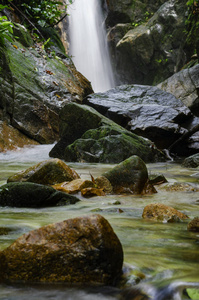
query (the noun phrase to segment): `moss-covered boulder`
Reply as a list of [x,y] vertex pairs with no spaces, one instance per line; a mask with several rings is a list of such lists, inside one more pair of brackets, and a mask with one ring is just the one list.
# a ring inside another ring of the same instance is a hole
[[[174,142],[178,139],[191,128],[197,124],[198,120],[182,102],[171,94],[153,86],[132,84],[130,85],[121,85],[107,91],[89,95],[86,100],[87,105],[91,106],[104,115],[114,121],[118,124],[128,129],[135,134],[148,138],[160,149],[166,149]],[[189,155],[198,151],[199,145],[196,140],[192,141],[191,139],[184,140],[175,147],[172,148],[173,153],[177,153],[179,155]]]
[[111,285],[115,283],[116,279],[120,277],[122,272],[123,258],[123,252],[121,244],[108,221],[99,215],[88,216],[66,220],[62,222],[48,225],[32,231],[20,237],[10,246],[0,253],[0,281],[23,282],[27,282],[66,283],[84,285],[92,285],[96,284]]
[[40,184],[46,184],[51,185],[59,183],[66,181],[71,181],[79,178],[79,176],[76,172],[76,171],[72,169],[63,162],[62,160],[58,159],[50,159],[41,162],[25,170],[20,172],[13,175],[8,178],[7,182],[20,182],[18,181],[25,182],[32,182]]
[[59,111],[62,106],[70,101],[77,101],[81,102],[84,97],[92,92],[91,86],[84,76],[77,72],[70,58],[64,52],[64,48],[55,39],[55,33],[52,28],[52,40],[56,46],[42,48],[42,45],[28,42],[31,37],[28,38],[28,32],[24,29],[24,36],[22,33],[24,27],[18,26],[15,31],[19,38],[11,43],[5,40],[5,46],[0,46],[0,87],[0,108],[2,108],[4,113],[4,117],[8,117],[11,125],[16,128],[21,132],[40,143],[52,143],[58,138],[59,132]]
[[145,164],[141,158],[137,156],[132,156],[127,159],[116,166],[110,170],[104,173],[103,176],[107,178],[110,182],[113,187],[114,192],[118,193],[127,192],[137,194],[143,193],[142,192],[148,180],[148,173],[147,168]]
[[60,117],[60,130],[61,138],[59,142],[54,146],[49,155],[52,157],[64,158],[65,161],[78,161],[110,163],[118,163],[133,155],[138,155],[146,162],[152,162],[160,160],[164,160],[164,155],[158,150],[153,148],[152,143],[148,140],[140,137],[128,131],[102,115],[92,108],[85,105],[81,105],[74,103],[70,103],[61,110]]
[[57,191],[52,187],[34,183],[26,182],[17,182],[13,183],[9,183],[4,185],[0,187],[0,206],[23,207],[37,208],[54,206],[59,205],[63,205],[74,204],[79,201],[79,199],[71,195]]
[[187,215],[169,206],[159,203],[154,203],[156,204],[150,204],[145,207],[143,211],[142,217],[145,219],[154,220],[165,222],[179,222],[181,221],[189,218]]

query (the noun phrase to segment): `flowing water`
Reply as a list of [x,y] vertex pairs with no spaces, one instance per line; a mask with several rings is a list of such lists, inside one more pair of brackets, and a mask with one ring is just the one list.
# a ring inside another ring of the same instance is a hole
[[[143,209],[147,204],[157,202],[169,205],[187,214],[191,219],[199,214],[199,192],[169,192],[159,187],[158,193],[150,196],[117,195],[110,195],[103,197],[96,197],[89,199],[81,198],[81,202],[71,206],[36,209],[3,207],[0,211],[0,226],[11,230],[5,234],[0,236],[0,250],[10,245],[13,241],[24,233],[47,224],[79,216],[95,213],[100,213],[108,220],[122,243],[124,254],[125,269],[131,269],[134,275],[129,276],[129,286],[134,286],[137,278],[134,274],[145,274],[139,285],[150,293],[157,295],[152,298],[157,300],[180,299],[187,299],[186,296],[178,298],[163,297],[169,290],[174,291],[176,287],[187,284],[199,285],[199,234],[186,231],[188,221],[180,223],[165,223],[142,220]],[[113,289],[92,290],[88,289],[78,289],[61,286],[14,286],[0,285],[0,300],[38,299],[42,300],[49,299],[61,300],[70,299],[74,300],[83,299],[89,300],[102,299],[117,299],[117,292]],[[0,184],[4,184],[9,176],[21,170],[28,168],[38,162],[49,158],[48,154],[53,145],[46,145],[21,149],[17,151],[0,154]],[[197,169],[186,169],[175,163],[158,163],[147,165],[149,172],[163,173],[170,183],[175,182],[186,182],[198,186],[198,176]],[[110,169],[114,165],[69,163],[69,166],[73,168],[80,174],[81,178],[90,179],[90,173],[95,177]],[[116,206],[117,199],[122,204]],[[161,286],[166,289],[160,290]]]
[[102,92],[114,87],[114,80],[106,38],[106,33],[103,24],[103,17],[101,5],[99,0],[75,0],[72,5],[69,6],[69,28],[70,50],[70,54],[72,55],[72,59],[78,71],[79,71],[90,81],[95,92]]

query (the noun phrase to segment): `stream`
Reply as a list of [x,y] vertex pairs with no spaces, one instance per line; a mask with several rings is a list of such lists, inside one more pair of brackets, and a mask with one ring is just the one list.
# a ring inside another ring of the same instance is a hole
[[[173,207],[185,213],[192,219],[199,214],[199,192],[176,192],[167,191],[158,186],[156,194],[144,196],[126,195],[110,195],[103,197],[96,197],[88,199],[83,198],[79,195],[81,201],[73,205],[38,209],[2,207],[0,213],[0,226],[11,230],[0,236],[0,250],[6,248],[16,239],[24,233],[50,223],[58,222],[66,219],[96,213],[102,214],[110,223],[122,244],[124,252],[125,269],[132,269],[134,274],[144,274],[139,286],[157,293],[162,287],[166,289],[163,294],[172,286],[179,286],[185,283],[195,286],[199,286],[199,233],[187,232],[187,221],[176,223],[166,223],[143,220],[142,213],[145,206],[150,203],[163,203]],[[45,299],[66,300],[91,299],[118,299],[114,288],[100,289],[102,290],[83,289],[61,286],[41,286],[0,285],[0,300]],[[0,185],[4,184],[9,176],[19,171],[26,169],[42,160],[49,159],[48,154],[53,145],[42,145],[20,149],[14,152],[0,153]],[[147,164],[148,172],[164,174],[169,183],[182,182],[190,183],[198,187],[199,174],[197,169],[187,169],[174,162]],[[69,163],[68,165],[77,171],[82,179],[90,179],[90,172],[95,178],[114,165],[78,163]],[[136,276],[129,276],[129,286],[134,286],[136,282]],[[190,299],[185,296],[179,298],[155,297],[151,299]],[[117,200],[120,204],[116,205]]]

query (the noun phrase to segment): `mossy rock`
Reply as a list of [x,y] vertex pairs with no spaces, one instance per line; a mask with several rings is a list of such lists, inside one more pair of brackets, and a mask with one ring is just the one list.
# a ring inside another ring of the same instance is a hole
[[71,195],[57,191],[53,188],[48,186],[27,182],[16,182],[12,183],[8,183],[0,187],[0,206],[23,207],[37,208],[54,206],[59,205],[75,204],[79,199]]
[[66,181],[71,181],[79,178],[79,176],[76,172],[65,164],[62,160],[56,159],[51,159],[40,162],[24,171],[22,171],[13,175],[8,178],[7,182],[31,182],[41,184],[46,184],[51,185],[59,183]]
[[130,157],[116,166],[110,170],[104,173],[103,176],[107,178],[110,182],[113,187],[114,192],[120,193],[120,192],[124,190],[125,191],[129,190],[132,193],[139,194],[143,191],[144,187],[148,180],[148,172],[145,164],[143,160],[139,157],[135,155]]
[[74,103],[70,103],[63,108],[60,114],[61,123],[60,124],[60,129],[61,139],[52,149],[49,154],[52,157],[56,157],[63,158],[67,161],[81,161],[107,163],[118,163],[133,155],[139,155],[146,162],[152,162],[160,160],[164,160],[164,155],[159,151],[151,147],[152,143],[148,140],[138,136],[135,134],[130,132],[104,116],[91,107]]

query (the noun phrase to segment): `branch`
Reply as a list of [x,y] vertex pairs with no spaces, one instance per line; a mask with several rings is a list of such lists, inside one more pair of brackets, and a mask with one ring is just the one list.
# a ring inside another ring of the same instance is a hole
[[51,26],[55,26],[59,24],[68,14],[66,13],[61,19]]
[[169,146],[168,150],[171,151],[171,149],[172,149],[177,145],[184,140],[185,140],[191,136],[198,131],[199,131],[199,124],[195,126],[192,128],[192,129],[185,133],[177,140],[172,144]]

